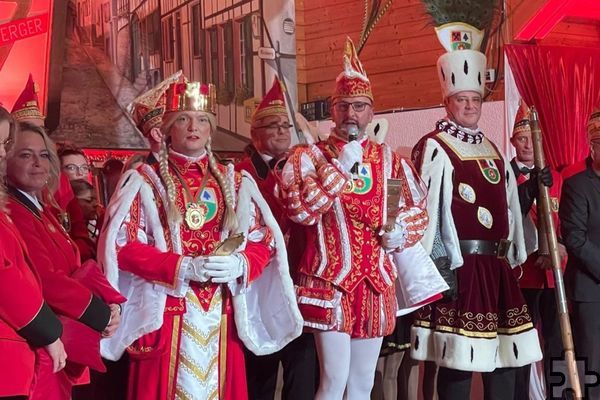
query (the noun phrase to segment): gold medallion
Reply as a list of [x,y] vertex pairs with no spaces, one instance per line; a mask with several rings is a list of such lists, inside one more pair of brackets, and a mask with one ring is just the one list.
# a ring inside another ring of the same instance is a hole
[[189,229],[194,230],[199,230],[204,225],[206,217],[206,211],[204,207],[196,203],[188,203],[185,215],[185,220],[187,225]]

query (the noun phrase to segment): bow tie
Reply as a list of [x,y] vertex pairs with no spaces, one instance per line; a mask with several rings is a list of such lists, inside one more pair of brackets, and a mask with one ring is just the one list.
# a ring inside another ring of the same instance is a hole
[[531,169],[525,166],[519,169],[522,174],[526,175],[530,174],[533,169],[532,167]]

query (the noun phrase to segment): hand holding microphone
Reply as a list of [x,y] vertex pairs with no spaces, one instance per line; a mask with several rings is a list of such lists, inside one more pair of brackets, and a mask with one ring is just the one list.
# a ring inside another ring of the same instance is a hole
[[357,174],[359,165],[362,161],[363,155],[363,149],[360,143],[357,141],[359,133],[359,128],[355,125],[351,125],[347,131],[348,139],[348,143],[344,145],[339,155],[338,160],[347,172],[348,171],[353,174]]

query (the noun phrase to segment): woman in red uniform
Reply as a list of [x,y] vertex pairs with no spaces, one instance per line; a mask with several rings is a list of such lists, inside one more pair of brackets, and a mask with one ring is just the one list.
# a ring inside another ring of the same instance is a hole
[[[52,361],[52,371],[57,372],[65,366],[66,354],[60,338],[62,327],[57,318],[43,299],[40,283],[32,267],[22,239],[11,220],[4,211],[5,188],[0,183],[0,256],[0,353],[3,361],[0,365],[0,399],[25,399],[29,396],[34,375],[35,361],[35,348],[43,349]],[[13,140],[15,133],[15,124],[7,111],[0,106],[0,182],[5,177],[5,147]]]
[[81,277],[80,260],[78,250],[66,232],[53,215],[52,211],[39,200],[39,194],[45,189],[51,189],[47,184],[58,180],[50,174],[52,163],[57,161],[52,142],[41,128],[27,124],[21,124],[19,133],[10,147],[7,157],[7,185],[9,197],[7,205],[16,226],[27,243],[31,258],[43,283],[43,294],[50,307],[59,315],[65,327],[64,339],[70,362],[66,369],[56,374],[49,374],[50,364],[44,353],[39,353],[39,370],[31,399],[69,399],[71,395],[71,386],[84,370],[84,366],[98,366],[102,368],[99,353],[100,333],[108,337],[115,331],[120,319],[118,305],[110,303],[99,288],[90,283],[89,279]]

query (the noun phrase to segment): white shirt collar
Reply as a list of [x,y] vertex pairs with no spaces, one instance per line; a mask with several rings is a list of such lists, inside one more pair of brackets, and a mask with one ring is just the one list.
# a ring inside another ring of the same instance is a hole
[[43,211],[43,208],[37,197],[33,196],[30,194],[19,189],[17,189],[17,190],[30,200],[36,207],[39,211]]

